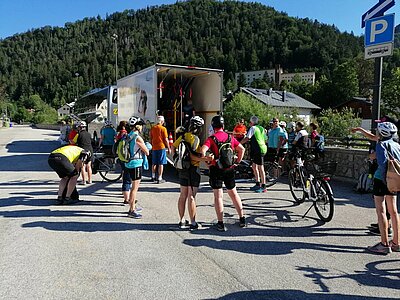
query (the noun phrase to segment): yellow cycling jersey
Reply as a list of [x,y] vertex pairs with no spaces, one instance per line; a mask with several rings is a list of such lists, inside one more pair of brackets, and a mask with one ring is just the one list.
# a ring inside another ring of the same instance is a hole
[[[193,151],[200,152],[200,141],[198,137],[193,134],[189,132],[188,132],[184,134],[184,139],[191,147]],[[176,148],[174,149],[178,149],[180,143],[182,139],[182,136],[175,141],[173,145]],[[194,166],[199,166],[200,162],[198,161],[191,160],[191,164]]]
[[78,160],[81,153],[84,149],[74,145],[67,145],[57,149],[50,153],[54,154],[58,153],[63,155],[66,156],[71,163],[75,163]]

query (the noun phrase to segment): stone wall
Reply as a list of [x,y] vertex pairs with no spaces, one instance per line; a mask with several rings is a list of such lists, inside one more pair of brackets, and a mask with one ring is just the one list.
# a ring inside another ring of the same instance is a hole
[[364,173],[368,171],[368,166],[367,162],[368,156],[368,149],[352,149],[333,147],[326,147],[325,159],[324,160],[328,161],[332,160],[338,162],[336,176],[343,177],[349,179],[358,180],[359,176]]

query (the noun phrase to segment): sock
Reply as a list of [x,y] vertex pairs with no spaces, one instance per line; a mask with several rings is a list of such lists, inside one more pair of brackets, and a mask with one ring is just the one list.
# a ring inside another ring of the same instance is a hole
[[218,225],[219,224],[223,225],[223,221],[218,221]]
[[179,221],[183,224],[185,223],[185,218],[184,217]]
[[197,223],[194,219],[191,223],[194,227]]
[[154,173],[152,173],[152,178],[156,178],[156,174]]
[[162,180],[162,177],[160,176],[159,175],[158,180]]
[[256,186],[260,186],[261,183],[260,182],[256,182]]

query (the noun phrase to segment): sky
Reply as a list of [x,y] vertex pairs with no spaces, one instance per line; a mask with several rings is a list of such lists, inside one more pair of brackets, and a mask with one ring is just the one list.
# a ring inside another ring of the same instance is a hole
[[[0,0],[0,40],[18,33],[22,33],[32,29],[43,27],[48,25],[62,27],[65,23],[80,20],[86,17],[97,17],[99,14],[103,19],[108,14],[116,12],[121,12],[127,9],[137,9],[144,8],[148,6],[176,3],[176,0],[58,0]],[[272,7],[279,11],[284,11],[290,16],[294,17],[315,19],[322,23],[333,24],[341,31],[353,32],[356,35],[361,35],[365,32],[361,27],[361,16],[380,0],[259,0],[247,1],[248,2],[258,2]],[[397,4],[386,13],[396,13],[397,17],[395,24],[399,24],[398,18],[400,18],[400,3],[395,3]]]

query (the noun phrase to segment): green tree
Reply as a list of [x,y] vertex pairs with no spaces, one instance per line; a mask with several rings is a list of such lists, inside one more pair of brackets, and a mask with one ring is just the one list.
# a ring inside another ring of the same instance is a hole
[[356,117],[354,113],[349,109],[345,109],[341,111],[334,110],[329,108],[330,109],[323,110],[320,114],[317,119],[320,126],[321,133],[327,137],[347,137],[350,133],[350,128],[356,127],[361,125],[361,119]]
[[385,79],[383,83],[382,94],[382,101],[381,106],[383,114],[393,115],[397,118],[400,118],[400,67],[393,69],[392,73],[390,78]]

